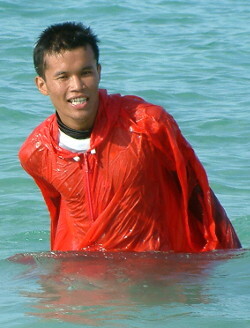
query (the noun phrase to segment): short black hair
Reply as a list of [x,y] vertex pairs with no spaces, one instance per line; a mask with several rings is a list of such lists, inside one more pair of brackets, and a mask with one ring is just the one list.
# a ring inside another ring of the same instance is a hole
[[99,63],[99,48],[98,46],[99,40],[93,32],[90,27],[87,27],[81,23],[71,22],[61,23],[52,25],[45,29],[40,35],[34,48],[33,55],[34,66],[37,73],[41,77],[45,78],[45,72],[46,64],[44,59],[46,54],[61,53],[62,51],[71,50],[75,49],[79,47],[85,47],[89,44],[92,48],[97,64]]

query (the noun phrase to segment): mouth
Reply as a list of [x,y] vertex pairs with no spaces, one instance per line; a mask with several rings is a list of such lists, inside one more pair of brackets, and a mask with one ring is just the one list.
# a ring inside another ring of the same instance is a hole
[[77,97],[75,98],[69,99],[68,102],[69,102],[74,106],[85,104],[87,102],[88,98],[84,97]]

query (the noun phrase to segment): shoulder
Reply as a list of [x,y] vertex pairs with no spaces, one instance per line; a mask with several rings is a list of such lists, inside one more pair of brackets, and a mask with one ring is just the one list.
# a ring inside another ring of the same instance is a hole
[[35,128],[27,138],[20,148],[18,155],[21,163],[24,168],[28,171],[28,166],[41,160],[43,155],[45,151],[49,151],[51,143],[51,131],[53,127],[55,120],[55,115],[53,114]]
[[172,117],[163,107],[149,102],[138,96],[134,95],[109,94],[108,94],[106,90],[101,89],[100,91],[101,101],[104,107],[108,107],[109,114],[112,110],[116,113],[127,116],[128,115],[135,118],[138,117],[140,120],[143,117],[150,119],[151,118],[156,120],[160,120],[163,117],[167,118],[172,119]]
[[162,106],[151,103],[146,101],[142,98],[135,96],[128,95],[122,97],[122,112],[127,114],[134,123],[138,125],[146,127],[151,130],[153,128],[157,126],[158,127],[162,125],[167,126],[177,126],[177,125],[172,115],[167,112]]
[[171,116],[162,106],[151,103],[147,101],[140,97],[131,95],[126,95],[128,96],[122,96],[122,108],[127,111],[133,113],[137,115],[146,115],[147,117],[151,117],[156,119],[160,119],[163,116],[171,118]]

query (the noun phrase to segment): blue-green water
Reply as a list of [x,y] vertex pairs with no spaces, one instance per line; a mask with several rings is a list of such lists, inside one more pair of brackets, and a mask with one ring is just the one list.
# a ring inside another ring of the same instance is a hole
[[[34,1],[6,0],[0,2],[1,39],[0,56],[0,97],[1,142],[0,153],[0,202],[1,206],[0,223],[0,279],[1,283],[0,320],[1,327],[141,327],[228,327],[250,327],[250,240],[249,236],[250,202],[250,117],[249,113],[250,103],[249,85],[250,79],[250,3],[245,0],[172,0],[76,1]],[[102,86],[112,92],[139,95],[150,101],[164,106],[176,119],[186,137],[193,146],[208,172],[210,183],[227,212],[246,250],[242,252],[198,255],[131,255],[114,257],[104,254],[81,258],[53,259],[44,254],[36,253],[35,262],[23,264],[7,261],[6,257],[25,252],[43,252],[49,250],[49,220],[46,208],[36,187],[19,165],[17,152],[21,144],[34,127],[53,111],[48,99],[39,94],[33,83],[32,48],[39,33],[50,24],[66,20],[82,21],[93,28],[101,40]]]

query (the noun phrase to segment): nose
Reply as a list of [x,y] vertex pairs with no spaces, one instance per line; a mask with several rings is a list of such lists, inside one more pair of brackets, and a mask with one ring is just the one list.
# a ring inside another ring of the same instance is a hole
[[82,80],[79,76],[75,75],[73,76],[71,76],[70,82],[71,90],[74,91],[78,91],[82,89],[84,84]]

